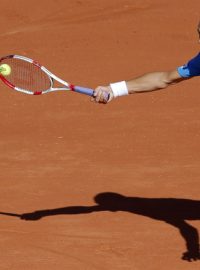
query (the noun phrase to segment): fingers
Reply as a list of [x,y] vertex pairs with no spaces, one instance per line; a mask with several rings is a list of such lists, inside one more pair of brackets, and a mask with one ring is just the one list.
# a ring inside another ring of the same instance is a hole
[[107,103],[109,98],[109,94],[108,93],[104,87],[97,87],[97,88],[94,93],[93,97],[94,97],[95,102],[100,103]]
[[108,86],[100,86],[95,89],[94,94],[91,100],[97,102],[97,103],[101,103],[105,104],[109,102],[113,99],[113,94],[111,88]]

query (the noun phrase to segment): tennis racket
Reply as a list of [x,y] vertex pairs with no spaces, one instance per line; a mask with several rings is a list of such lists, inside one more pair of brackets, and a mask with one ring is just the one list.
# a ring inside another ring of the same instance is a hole
[[[26,57],[18,55],[8,55],[0,59],[0,68],[1,65],[9,67],[9,71],[5,76],[4,72],[0,72],[0,79],[8,86],[13,89],[26,94],[39,95],[55,91],[62,90],[66,91],[67,90],[76,92],[90,96],[93,96],[95,90],[79,86],[76,86],[65,81],[56,76],[43,66],[38,63],[38,62]],[[56,85],[54,85],[60,83],[58,88]]]

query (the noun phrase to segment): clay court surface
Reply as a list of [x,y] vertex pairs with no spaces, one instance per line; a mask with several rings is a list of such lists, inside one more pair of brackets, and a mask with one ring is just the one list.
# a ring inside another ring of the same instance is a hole
[[[198,258],[198,234],[200,227],[200,79],[197,78],[172,86],[166,90],[120,98],[107,105],[93,104],[88,97],[80,94],[59,92],[40,96],[30,96],[18,93],[0,83],[0,111],[1,115],[0,156],[0,270],[112,270],[189,270],[199,269],[200,261],[187,262],[191,258]],[[37,60],[64,79],[79,85],[92,87],[117,81],[126,80],[150,71],[170,70],[180,65],[198,53],[199,49],[196,28],[199,18],[200,0],[165,1],[155,0],[83,0],[64,1],[42,0],[38,1],[12,0],[8,2],[1,0],[1,56],[9,54],[20,54]],[[185,260],[181,258],[186,251]]]

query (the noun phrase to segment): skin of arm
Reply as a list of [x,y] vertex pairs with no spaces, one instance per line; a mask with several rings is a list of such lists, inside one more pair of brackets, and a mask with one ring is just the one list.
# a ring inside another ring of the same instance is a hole
[[[187,79],[180,76],[177,70],[171,70],[173,71],[158,72],[154,72],[148,73],[128,81],[126,81],[127,89],[128,87],[128,92],[129,94],[140,93],[148,92],[162,89],[166,88],[170,85],[174,84]],[[110,86],[100,86],[95,89],[94,97],[91,99],[99,103],[106,103],[110,102],[114,98],[112,90]],[[106,97],[105,92],[109,94],[109,98],[110,99],[106,100],[105,95]]]
[[154,72],[145,74],[132,80],[126,82],[128,89],[129,94],[145,92],[153,91],[166,88],[170,85],[181,81],[185,79],[181,77],[177,71],[178,70],[173,70],[175,71],[163,72]]

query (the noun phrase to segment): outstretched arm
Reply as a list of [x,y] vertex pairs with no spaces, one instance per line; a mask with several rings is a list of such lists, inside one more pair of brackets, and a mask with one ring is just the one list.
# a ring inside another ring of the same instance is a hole
[[[125,81],[112,84],[108,86],[100,86],[96,88],[94,96],[92,100],[93,100],[100,103],[105,103],[109,102],[114,98],[119,96],[137,93],[154,91],[157,90],[166,88],[170,85],[177,83],[186,79],[180,76],[177,70],[171,70],[173,71],[161,72],[153,72],[145,74],[141,76],[125,82]],[[105,93],[108,93],[109,97],[109,98],[108,102],[106,99],[107,94]]]

